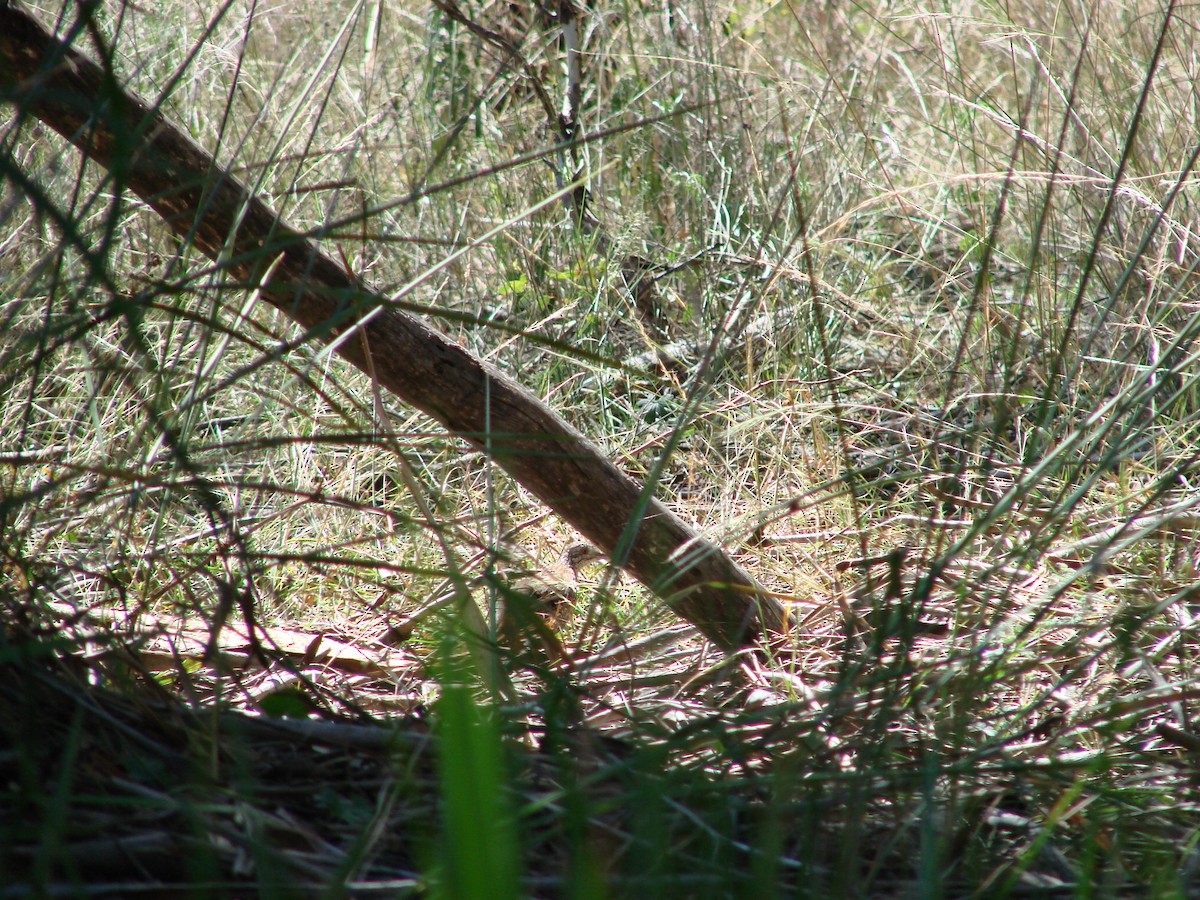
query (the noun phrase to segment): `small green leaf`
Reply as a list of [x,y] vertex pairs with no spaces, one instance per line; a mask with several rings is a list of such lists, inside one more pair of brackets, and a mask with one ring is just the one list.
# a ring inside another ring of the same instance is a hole
[[504,283],[501,287],[499,292],[502,296],[507,295],[520,295],[526,292],[528,288],[528,280],[525,274],[522,273],[517,277]]
[[299,690],[292,688],[287,688],[267,695],[260,700],[259,707],[264,714],[273,718],[305,718],[313,709],[311,701]]

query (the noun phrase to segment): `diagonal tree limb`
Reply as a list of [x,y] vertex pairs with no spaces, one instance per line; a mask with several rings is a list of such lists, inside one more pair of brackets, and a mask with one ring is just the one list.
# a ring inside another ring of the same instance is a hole
[[[523,388],[417,318],[400,311],[351,277],[313,242],[292,228],[158,111],[121,89],[106,71],[47,32],[33,17],[6,0],[0,3],[0,100],[45,123],[115,175],[118,189],[127,188],[154,209],[173,230],[248,284],[261,286],[261,296],[363,371],[372,366],[380,384],[489,455],[494,461],[717,644],[731,650],[750,645],[765,632],[782,632],[786,620],[782,606],[766,594],[720,549],[701,537],[608,460],[584,437]],[[358,329],[368,340],[353,339]]]

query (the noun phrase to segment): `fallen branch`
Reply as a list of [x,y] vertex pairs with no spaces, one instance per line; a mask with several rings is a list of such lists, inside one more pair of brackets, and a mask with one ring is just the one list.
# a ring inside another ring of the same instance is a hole
[[703,539],[608,460],[589,441],[527,391],[420,320],[397,309],[351,276],[313,241],[296,231],[155,109],[120,88],[113,75],[51,35],[35,19],[9,2],[0,4],[0,99],[54,129],[90,158],[113,172],[117,190],[129,189],[155,210],[173,231],[249,285],[258,285],[262,297],[304,327],[312,338],[333,342],[337,352],[360,369],[372,371],[381,385],[488,454],[501,467],[720,646],[731,650],[751,644],[766,631],[782,631],[785,619],[782,605],[764,593],[721,549]]

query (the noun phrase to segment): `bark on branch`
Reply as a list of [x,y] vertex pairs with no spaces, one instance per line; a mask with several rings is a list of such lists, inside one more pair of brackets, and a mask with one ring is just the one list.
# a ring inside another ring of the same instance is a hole
[[655,499],[645,500],[641,486],[611,463],[585,438],[524,389],[417,318],[390,307],[388,301],[352,278],[313,242],[291,227],[157,111],[119,87],[111,74],[53,36],[32,17],[9,2],[0,2],[0,101],[16,105],[19,116],[38,118],[115,175],[118,189],[129,189],[155,210],[175,232],[248,284],[262,285],[261,295],[317,338],[333,342],[353,328],[361,332],[337,343],[337,352],[363,371],[370,366],[379,383],[459,436],[490,453],[494,461],[611,557],[618,552],[629,522],[639,522],[625,563],[629,571],[718,645],[730,649],[746,646],[768,631],[781,631],[785,620],[781,605],[758,589],[753,580],[719,548],[703,539]]

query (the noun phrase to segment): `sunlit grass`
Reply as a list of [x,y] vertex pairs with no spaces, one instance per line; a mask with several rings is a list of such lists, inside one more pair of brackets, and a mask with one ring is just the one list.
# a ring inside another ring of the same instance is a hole
[[[647,646],[680,624],[656,599],[599,566],[585,570],[558,636],[575,659],[573,673],[502,648],[484,656],[516,679],[516,693],[474,666],[454,587],[468,591],[489,619],[499,580],[548,567],[577,538],[510,479],[315,344],[297,343],[288,322],[189,249],[59,140],[28,121],[0,133],[4,172],[25,174],[43,193],[27,196],[9,176],[0,197],[0,481],[4,599],[10,618],[55,623],[65,607],[116,612],[114,630],[136,632],[140,616],[261,622],[373,644],[397,627],[431,676],[454,670],[446,731],[478,739],[484,773],[444,767],[446,859],[474,838],[458,778],[481,777],[494,808],[514,808],[526,887],[721,895],[771,886],[820,894],[1181,891],[1191,876],[1195,538],[1196,307],[1194,24],[1182,8],[958,3],[937,12],[894,5],[696,4],[586,11],[584,108],[582,170],[605,241],[577,226],[555,196],[557,155],[506,166],[555,142],[528,78],[559,98],[561,67],[555,36],[497,2],[462,9],[522,48],[525,71],[431,4],[247,5],[221,7],[98,12],[120,75],[356,273],[528,385],[791,605],[796,630],[769,653],[758,684],[734,690],[693,636]],[[630,254],[676,270],[656,281],[656,322],[643,320],[621,274]],[[542,746],[555,790],[540,796],[491,741]],[[688,344],[689,362],[676,368],[625,364],[657,342]],[[428,848],[422,871],[453,893],[444,858]],[[114,683],[111,666],[94,664],[93,681]]]

